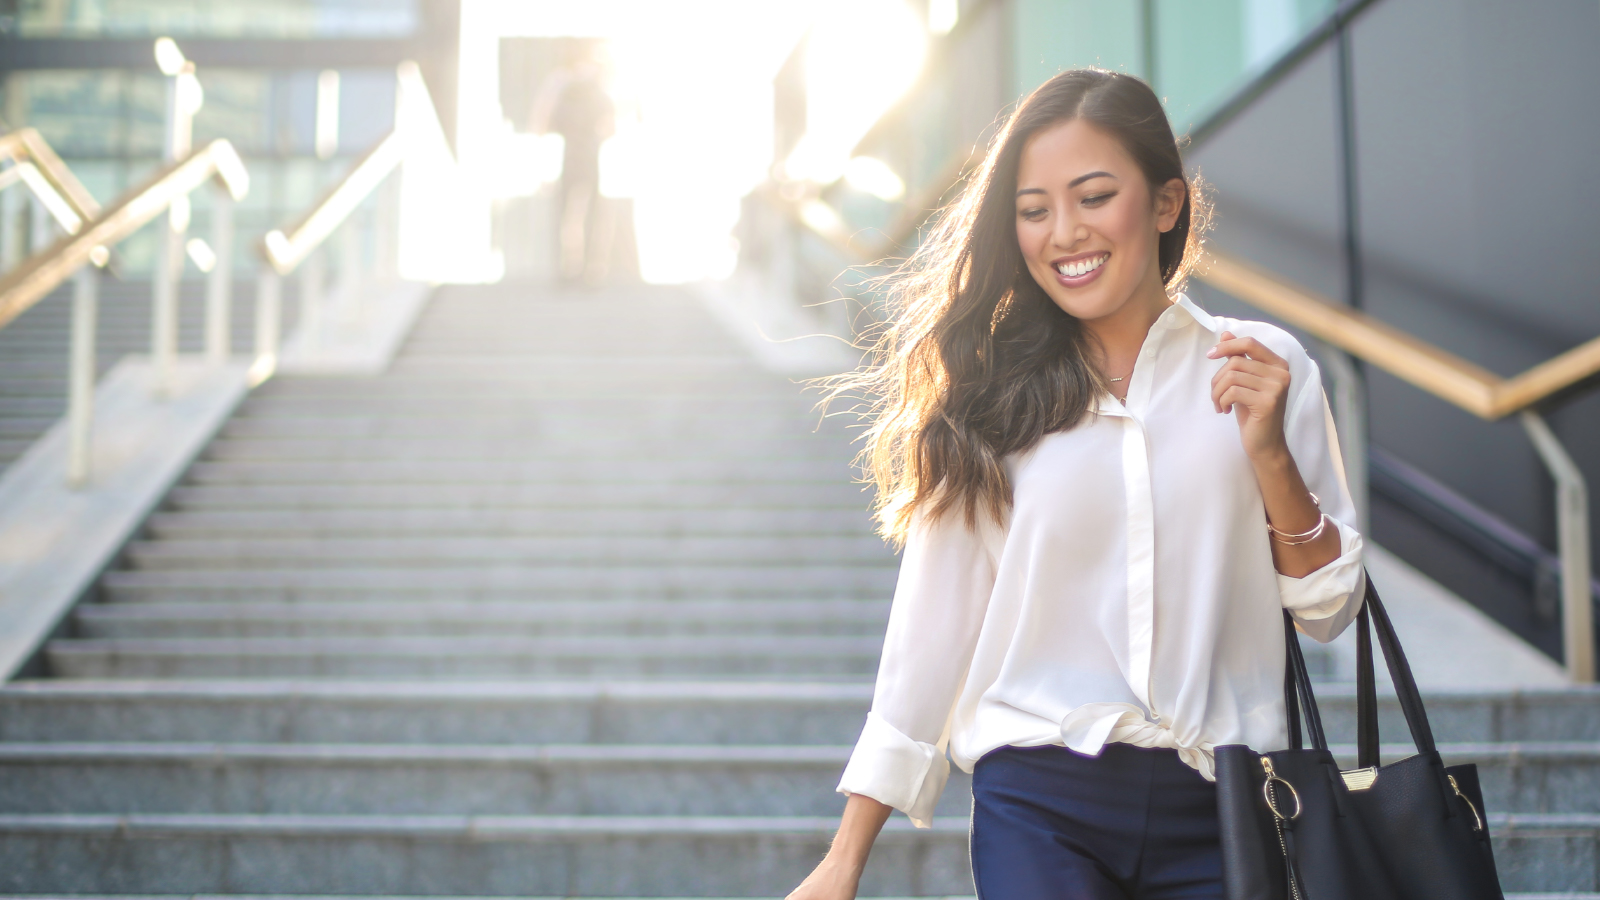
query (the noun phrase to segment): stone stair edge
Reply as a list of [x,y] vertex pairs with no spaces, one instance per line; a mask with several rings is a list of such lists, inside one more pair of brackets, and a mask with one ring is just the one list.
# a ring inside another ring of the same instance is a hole
[[[67,681],[51,679],[16,680],[0,684],[0,699],[18,695],[78,697],[151,696],[233,697],[298,695],[325,697],[419,699],[456,698],[592,698],[672,699],[698,697],[768,699],[871,699],[872,684],[843,685],[836,682],[754,681],[731,682],[712,680],[660,683],[645,679],[627,679],[526,682],[515,680],[483,679],[436,684],[357,680],[330,682],[308,679],[265,679],[245,681],[118,679]],[[1600,702],[1600,685],[1573,685],[1561,687],[1528,687],[1500,690],[1436,688],[1422,692],[1426,704],[1430,702],[1471,705],[1483,702],[1568,701]],[[1354,702],[1357,688],[1353,682],[1318,682],[1316,689],[1319,701]],[[1395,698],[1380,696],[1380,706],[1396,706]],[[737,600],[725,602],[791,602],[786,600]],[[883,602],[853,600],[837,602]]]
[[[850,744],[678,743],[427,743],[155,741],[0,741],[0,764],[37,761],[136,762],[189,760],[214,764],[272,762],[407,763],[488,763],[538,765],[557,763],[634,763],[646,761],[688,764],[842,764],[849,758]],[[1600,741],[1500,742],[1438,743],[1447,764],[1497,762],[1600,762]],[[1380,752],[1392,765],[1416,755],[1409,745],[1384,744]],[[1355,762],[1356,744],[1330,744],[1330,753],[1343,764]]]
[[[0,813],[0,835],[23,833],[69,833],[126,836],[141,834],[203,835],[223,832],[239,835],[310,836],[428,836],[476,840],[607,838],[616,836],[827,835],[837,829],[837,816],[595,815],[471,815],[467,814],[393,815],[239,814],[147,813],[126,814],[60,813],[28,814]],[[1491,832],[1500,837],[1538,833],[1584,833],[1600,837],[1600,813],[1490,813],[1487,817]],[[880,841],[969,835],[970,819],[965,816],[933,817],[930,828],[918,829],[899,815],[886,822]]]
[[[624,836],[714,836],[789,835],[810,837],[831,835],[839,824],[837,816],[809,816],[469,815],[463,814],[415,815],[201,814],[177,813],[123,814],[28,814],[0,813],[0,835],[24,833],[105,834],[115,836],[154,835],[214,835],[220,832],[241,836],[399,836],[417,838],[435,837],[474,840],[567,840]],[[933,818],[929,829],[918,829],[901,816],[889,819],[879,840],[898,840],[968,835],[970,822],[965,815]],[[1583,818],[1583,814],[1566,814],[1562,819]],[[1600,829],[1600,815],[1588,816]]]
[[667,700],[759,700],[765,702],[870,701],[873,690],[871,683],[687,680],[666,683],[652,680],[512,681],[483,680],[454,682],[324,681],[295,679],[225,680],[159,680],[115,679],[72,681],[53,678],[0,684],[0,701],[21,697],[97,700],[113,698],[180,698],[225,700],[303,698],[406,701],[467,700],[636,700],[649,703]]
[[[506,900],[501,896],[393,895],[277,894],[65,894],[60,893],[26,894],[0,893],[0,900]],[[1600,900],[1600,893],[1580,892],[1546,892],[1530,893],[1508,892],[1503,895],[1508,900]],[[974,895],[922,895],[916,897],[858,894],[859,900],[978,900]],[[607,897],[603,900],[713,900],[703,897]],[[544,897],[523,897],[518,900],[587,900],[574,895]],[[770,900],[770,898],[747,898],[719,897],[714,900]]]

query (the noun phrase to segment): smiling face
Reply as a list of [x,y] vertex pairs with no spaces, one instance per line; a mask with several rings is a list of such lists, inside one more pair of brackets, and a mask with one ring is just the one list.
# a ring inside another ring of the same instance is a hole
[[1061,309],[1080,320],[1091,321],[1115,315],[1136,298],[1165,303],[1158,260],[1159,234],[1174,228],[1186,193],[1182,179],[1173,179],[1153,192],[1137,163],[1114,136],[1079,118],[1044,129],[1029,138],[1020,155],[1015,203],[1017,242],[1032,276]]

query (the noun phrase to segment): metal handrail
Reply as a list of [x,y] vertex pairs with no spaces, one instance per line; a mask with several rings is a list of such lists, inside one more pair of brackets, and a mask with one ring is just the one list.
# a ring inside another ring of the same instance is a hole
[[[303,337],[315,344],[322,314],[322,271],[316,251],[345,224],[361,203],[374,193],[427,139],[428,125],[439,132],[435,140],[443,142],[436,112],[419,66],[409,61],[398,65],[396,73],[399,93],[394,129],[364,154],[348,172],[294,222],[268,232],[256,246],[264,264],[258,273],[255,359],[251,371],[252,383],[268,378],[277,368],[281,326],[281,280],[309,261],[313,262],[302,272],[300,329]],[[359,256],[355,240],[346,240],[345,278],[348,285]],[[444,154],[453,161],[454,157],[445,143]]]
[[102,210],[99,204],[37,131],[30,127],[0,135],[0,160],[11,160],[18,178],[29,185],[64,231],[69,234],[76,233],[83,223],[97,218]]
[[[187,220],[189,195],[203,184],[215,182],[224,190],[222,206],[228,209],[248,191],[249,178],[241,159],[229,141],[219,139],[162,169],[105,210],[101,210],[65,235],[0,278],[0,329],[76,274],[69,359],[67,483],[81,487],[89,478],[89,446],[95,375],[95,342],[98,284],[94,267],[106,263],[110,248],[169,210]],[[158,322],[154,341],[158,391],[168,391],[176,352],[176,318],[162,315],[158,298]],[[216,249],[221,254],[233,252],[225,241]]]
[[229,141],[218,139],[186,158],[164,168],[89,221],[75,234],[66,235],[0,277],[0,329],[62,283],[85,263],[92,262],[95,248],[114,245],[144,226],[208,180],[216,179],[234,199],[242,198],[248,188],[248,176],[241,159]]
[[1265,312],[1485,420],[1494,421],[1533,406],[1600,373],[1600,336],[1507,379],[1350,307],[1343,306],[1230,255],[1211,251],[1194,274],[1196,278]]
[[279,275],[288,275],[334,232],[404,159],[404,139],[398,131],[389,134],[363,156],[346,176],[324,194],[299,220],[288,226],[268,232],[261,241],[261,256]]

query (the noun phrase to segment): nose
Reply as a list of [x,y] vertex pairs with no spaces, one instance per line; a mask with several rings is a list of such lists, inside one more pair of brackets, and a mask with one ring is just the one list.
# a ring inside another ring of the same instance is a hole
[[1067,250],[1087,236],[1087,228],[1077,217],[1070,206],[1061,214],[1054,217],[1054,227],[1052,233],[1052,243],[1060,249]]

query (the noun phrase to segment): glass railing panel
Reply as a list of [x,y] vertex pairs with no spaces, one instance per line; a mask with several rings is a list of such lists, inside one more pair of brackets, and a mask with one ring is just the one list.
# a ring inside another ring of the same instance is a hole
[[1179,133],[1190,130],[1249,80],[1272,63],[1333,11],[1334,0],[1155,0],[1152,44],[1155,48],[1154,85],[1166,101],[1170,120]]
[[1149,78],[1165,100],[1175,129],[1186,132],[1255,75],[1261,72],[1333,11],[1333,0],[1042,0],[1014,0],[1012,18],[1014,94],[1023,95],[1062,69],[1092,64]]
[[1142,4],[1136,0],[1015,0],[1012,24],[1012,40],[1015,48],[1013,93],[1019,98],[1065,68],[1095,66],[1146,76],[1146,40]]

